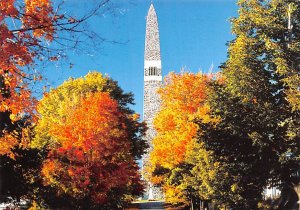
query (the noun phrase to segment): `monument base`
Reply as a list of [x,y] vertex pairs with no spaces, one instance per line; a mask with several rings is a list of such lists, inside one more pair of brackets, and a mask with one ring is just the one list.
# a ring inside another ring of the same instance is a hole
[[144,199],[151,201],[158,200],[164,200],[164,196],[161,188],[156,186],[154,186],[151,184],[150,183],[147,187],[146,192],[144,196]]

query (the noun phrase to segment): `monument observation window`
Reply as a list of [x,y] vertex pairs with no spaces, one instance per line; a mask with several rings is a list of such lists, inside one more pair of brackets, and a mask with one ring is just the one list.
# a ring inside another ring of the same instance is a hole
[[149,76],[158,76],[158,71],[157,67],[149,67]]

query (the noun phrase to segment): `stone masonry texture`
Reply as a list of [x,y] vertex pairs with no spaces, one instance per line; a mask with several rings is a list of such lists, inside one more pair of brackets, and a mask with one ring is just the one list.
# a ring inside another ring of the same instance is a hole
[[[145,56],[144,54],[145,63],[150,60],[151,65],[145,65],[144,70],[144,95],[143,118],[147,125],[148,129],[145,137],[150,147],[147,152],[143,158],[143,168],[150,164],[149,159],[149,154],[153,148],[152,141],[156,134],[156,132],[153,126],[153,119],[156,114],[160,108],[160,99],[157,90],[162,84],[162,80],[161,78],[162,74],[161,70],[160,45],[158,23],[156,13],[152,3],[148,12],[146,23],[145,49]],[[163,198],[160,188],[154,187],[149,182],[148,184],[146,197],[150,199],[159,199]],[[150,74],[150,68],[155,69],[155,74]],[[150,197],[149,195],[150,190],[152,195]],[[153,75],[155,77],[149,77]]]

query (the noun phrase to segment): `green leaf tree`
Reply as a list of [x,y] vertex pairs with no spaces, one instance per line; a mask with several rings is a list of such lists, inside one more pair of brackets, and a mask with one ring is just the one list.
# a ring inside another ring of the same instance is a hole
[[[215,200],[234,209],[259,209],[259,203],[262,199],[262,192],[265,187],[275,183],[293,187],[299,181],[292,176],[299,168],[299,96],[299,64],[297,55],[299,51],[299,2],[275,0],[268,1],[252,0],[239,0],[239,17],[232,19],[232,31],[236,37],[229,45],[227,61],[221,67],[225,83],[213,85],[214,93],[210,97],[209,102],[213,115],[221,117],[221,121],[215,126],[199,123],[200,128],[206,132],[199,134],[205,143],[205,148],[213,151],[214,160],[220,163],[218,175],[220,178],[211,183],[216,190]],[[282,208],[288,209],[288,205]]]

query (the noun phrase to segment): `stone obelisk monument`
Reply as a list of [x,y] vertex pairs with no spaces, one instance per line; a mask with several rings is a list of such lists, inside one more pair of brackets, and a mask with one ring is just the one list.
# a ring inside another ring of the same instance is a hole
[[[156,132],[153,126],[153,119],[155,115],[159,110],[160,104],[160,99],[157,93],[157,89],[161,86],[162,82],[162,78],[160,49],[160,45],[158,24],[157,17],[153,4],[151,4],[147,14],[146,23],[145,49],[144,60],[144,95],[143,118],[147,125],[148,129],[146,133],[146,139],[150,146],[148,153],[144,156],[143,161],[143,168],[149,164],[149,153],[152,149],[152,140],[156,134]],[[148,183],[148,187],[147,189],[146,196],[149,200],[154,199],[158,199],[162,198],[162,194],[159,188],[153,187],[151,183]]]

